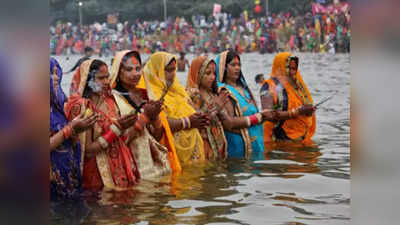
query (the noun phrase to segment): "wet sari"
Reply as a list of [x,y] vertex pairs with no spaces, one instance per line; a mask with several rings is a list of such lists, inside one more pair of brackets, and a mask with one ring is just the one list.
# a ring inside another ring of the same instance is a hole
[[[128,144],[137,161],[139,171],[142,179],[145,179],[162,175],[168,173],[172,170],[178,173],[181,169],[173,144],[173,138],[165,114],[158,115],[164,128],[163,136],[160,142],[156,141],[147,128],[145,127],[143,132],[130,142]],[[120,51],[115,54],[111,70],[110,85],[113,90],[113,94],[122,116],[134,112],[138,114],[142,113],[143,110],[136,106],[134,102],[130,99],[128,91],[123,88],[119,83],[119,79],[118,77],[123,57],[133,51]],[[144,89],[140,89],[141,91],[142,99],[147,101],[148,99],[147,91]]]
[[[79,142],[77,140],[69,139],[63,141],[63,143],[55,149],[50,152],[50,196],[52,200],[60,198],[74,199],[79,197],[82,191],[80,166],[81,164],[81,150]],[[59,64],[54,58],[50,58],[50,136],[51,136],[62,130],[68,123],[67,117],[64,112],[64,103],[68,100],[61,87],[62,73],[62,69]],[[55,69],[58,77],[58,86],[57,90],[54,90],[53,81],[51,74],[53,74]]]
[[[212,99],[218,96],[214,93],[210,93],[209,99],[204,99],[201,95],[199,89],[200,83],[205,73],[207,66],[214,60],[209,59],[205,56],[201,56],[193,60],[191,65],[189,69],[188,77],[186,86],[186,90],[190,97],[193,103],[194,108],[199,112],[208,113],[215,105]],[[200,129],[200,132],[203,138],[205,155],[207,159],[225,159],[227,156],[227,144],[222,123],[216,114],[211,114],[211,124],[204,129]]]
[[[264,150],[263,129],[262,124],[254,125],[248,128],[244,128],[240,129],[240,133],[235,133],[224,130],[228,145],[228,157],[235,157],[233,158],[244,157],[254,159],[262,159]],[[254,98],[243,76],[241,71],[239,80],[244,89],[244,96],[237,90],[229,84],[223,82],[226,68],[228,51],[225,51],[217,56],[215,61],[217,66],[216,69],[217,84],[220,92],[223,89],[227,90],[234,105],[234,117],[241,117],[250,116],[259,112]]]
[[[284,76],[288,76],[289,72],[289,58],[291,54],[287,52],[283,52],[276,55],[274,59],[270,79],[264,81],[263,85],[260,92],[260,96],[273,96],[274,108],[283,111],[289,111],[297,108],[305,104],[313,104],[313,99],[308,89],[303,80],[299,70],[297,71],[296,78],[296,82],[298,89],[294,88],[287,80]],[[312,143],[311,138],[314,135],[316,127],[316,118],[315,113],[310,117],[302,115],[295,118],[284,121],[272,122],[268,121],[264,123],[264,138],[267,144],[277,141],[294,141],[306,143]]]
[[[173,59],[177,60],[176,57],[166,52],[157,52],[152,55],[144,68],[143,73],[138,85],[139,88],[147,90],[149,98],[153,100],[159,100],[166,88],[165,73],[164,68]],[[197,161],[204,161],[204,145],[203,140],[198,130],[199,129],[192,128],[178,131],[173,134],[175,149],[181,164],[185,164]],[[184,117],[188,117],[196,112],[190,104],[191,100],[183,87],[175,76],[175,78],[164,98],[163,112],[170,118],[175,119],[180,119]]]
[[[88,130],[79,135],[82,151],[82,156],[83,166],[81,167],[83,188],[92,191],[99,191],[103,188],[109,190],[126,190],[131,189],[138,181],[140,177],[137,167],[136,161],[129,148],[124,142],[125,136],[117,137],[111,145],[106,149],[100,152],[94,157],[89,158],[85,156],[86,141]],[[112,95],[106,94],[102,96],[103,100],[98,105],[94,105],[89,99],[81,97],[87,82],[90,65],[92,64],[93,60],[88,60],[83,62],[75,74],[71,85],[77,87],[77,92],[70,97],[65,108],[67,118],[71,120],[89,108],[99,116],[92,129],[92,140],[94,141],[108,130],[110,126],[120,115],[119,110]],[[73,82],[79,81],[79,84]]]

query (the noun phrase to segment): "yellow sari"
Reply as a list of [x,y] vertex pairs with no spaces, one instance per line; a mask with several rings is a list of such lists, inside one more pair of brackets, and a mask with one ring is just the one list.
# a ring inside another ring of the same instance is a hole
[[[287,111],[297,108],[305,104],[313,104],[313,100],[311,95],[300,74],[299,69],[297,72],[295,81],[300,88],[297,90],[289,83],[285,77],[287,77],[289,72],[288,69],[289,62],[288,60],[291,54],[287,52],[282,52],[275,56],[273,63],[270,79],[263,82],[269,85],[269,93],[274,99],[274,104],[277,105],[283,100],[278,98],[279,94],[275,88],[276,85],[274,80],[277,80],[284,88],[287,94]],[[311,138],[314,134],[316,129],[316,118],[315,113],[310,117],[301,115],[293,119],[286,120],[281,126],[287,136],[294,141],[300,141],[304,143],[311,143]],[[264,124],[264,138],[265,142],[275,141],[273,131],[276,123],[266,121]]]
[[[148,93],[148,97],[153,100],[158,100],[162,95],[166,87],[165,74],[164,68],[174,59],[177,61],[177,57],[165,52],[157,52],[152,55],[144,68],[142,76],[137,87],[139,88],[146,89]],[[196,161],[204,161],[205,158],[204,153],[204,143],[198,129],[193,128],[179,131],[174,133],[174,142],[177,154],[181,163],[184,164]],[[168,117],[174,119],[180,119],[184,117],[188,117],[196,112],[189,103],[190,99],[184,88],[175,77],[173,82],[164,98],[164,108],[163,110]]]

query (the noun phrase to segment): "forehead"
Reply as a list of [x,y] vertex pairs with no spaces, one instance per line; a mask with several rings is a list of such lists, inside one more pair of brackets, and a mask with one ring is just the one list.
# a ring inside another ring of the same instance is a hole
[[126,60],[123,64],[127,66],[140,65],[140,63],[136,58],[135,56],[132,56]]
[[176,67],[176,63],[175,60],[173,60],[164,68],[172,68]]
[[99,70],[96,75],[99,76],[107,76],[108,74],[108,69],[106,65],[102,65],[99,69]]

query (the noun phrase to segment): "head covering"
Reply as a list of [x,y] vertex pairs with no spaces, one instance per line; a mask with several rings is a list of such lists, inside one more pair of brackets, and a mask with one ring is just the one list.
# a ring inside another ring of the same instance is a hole
[[[177,62],[177,57],[166,52],[157,52],[150,56],[149,60],[144,68],[141,78],[137,86],[139,88],[146,89],[148,93],[148,97],[153,100],[159,100],[166,88],[167,87],[165,77],[165,68],[174,58]],[[187,130],[182,130],[174,133],[174,140],[176,151],[181,162],[185,163],[198,160],[203,161],[204,159],[204,144],[201,135],[197,129],[189,129]],[[173,81],[164,98],[164,110],[168,117],[174,119],[179,119],[190,116],[196,112],[190,104],[190,98],[183,87],[175,76]]]
[[[150,99],[157,100],[161,97],[167,85],[165,79],[165,71],[164,69],[174,58],[177,62],[177,57],[173,55],[166,52],[157,52],[152,55],[144,68],[142,76],[137,86],[139,88],[146,89],[148,93]],[[175,77],[164,99],[164,104],[168,117],[173,118],[181,118],[186,117],[191,115],[196,112],[188,103],[189,100],[190,102],[190,98],[187,94],[184,88],[179,82],[175,75]]]
[[[122,60],[127,54],[135,52],[139,57],[140,59],[140,53],[136,51],[126,50],[123,51],[119,51],[115,54],[111,68],[110,75],[110,85],[113,90],[117,85],[117,80],[121,66],[122,62]],[[138,59],[140,63],[142,62],[140,61],[142,60]]]
[[[56,132],[64,128],[64,126],[69,122],[65,116],[64,111],[64,103],[68,100],[64,93],[61,86],[62,76],[62,69],[56,59],[50,57],[50,129],[52,132]],[[58,85],[57,90],[54,90],[52,74],[56,73],[58,77]]]
[[[165,134],[166,137],[162,139],[163,143],[169,150],[168,154],[168,158],[170,162],[171,167],[174,172],[181,172],[181,167],[179,163],[178,157],[177,157],[173,138],[165,113],[162,112],[158,115],[164,128]],[[123,57],[132,52],[136,52],[140,58],[139,52],[135,51],[123,50],[125,51],[120,51],[116,53],[113,62],[111,69],[110,84],[111,88],[115,89],[117,86],[117,80],[122,62]],[[127,100],[114,91],[113,93],[114,97],[119,108],[122,114],[126,111],[131,112],[132,108]]]
[[[274,85],[272,81],[273,78],[277,79],[283,86],[287,93],[288,101],[288,111],[299,107],[305,104],[313,104],[313,100],[311,95],[301,76],[299,69],[297,71],[295,81],[299,89],[297,90],[291,85],[286,78],[289,76],[289,65],[292,54],[288,52],[283,52],[276,55],[273,62],[272,69],[269,80],[264,81],[264,83],[268,83],[270,86]],[[293,140],[297,140],[298,138],[302,137],[304,142],[310,141],[311,138],[315,132],[316,126],[316,117],[314,112],[313,117],[299,116],[294,119],[287,120],[283,123],[282,127],[285,131],[286,135]],[[273,128],[273,123],[269,122],[264,122],[264,131],[265,135],[270,135]],[[276,96],[275,90],[271,86],[270,91],[272,96]],[[265,140],[270,140],[270,137],[265,137]]]
[[208,56],[200,56],[193,60],[189,69],[189,70],[186,87],[187,90],[192,88],[199,89],[202,77],[204,76],[205,72],[206,69],[209,64],[210,63],[215,61],[206,57]]
[[85,60],[79,67],[75,73],[72,79],[70,87],[70,96],[76,94],[80,95],[81,97],[83,94],[83,92],[86,85],[89,73],[90,67],[92,63],[94,60],[92,59],[88,59],[90,60]]

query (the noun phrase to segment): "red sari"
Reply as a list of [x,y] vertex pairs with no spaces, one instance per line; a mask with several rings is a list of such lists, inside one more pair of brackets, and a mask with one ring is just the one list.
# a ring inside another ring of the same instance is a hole
[[[124,142],[124,134],[116,138],[112,144],[106,149],[101,151],[95,156],[90,158],[85,156],[85,150],[87,146],[87,139],[91,138],[92,142],[96,141],[98,137],[102,135],[108,130],[110,126],[119,116],[119,110],[112,95],[108,95],[102,96],[103,100],[96,106],[88,99],[81,97],[81,90],[70,97],[65,107],[66,117],[71,120],[89,108],[98,115],[98,119],[91,129],[92,135],[88,136],[88,130],[79,135],[81,144],[83,162],[82,175],[82,184],[84,189],[94,191],[98,191],[104,188],[115,190],[124,190],[131,189],[137,183],[140,176],[137,167],[136,161],[130,150]],[[84,66],[90,66],[92,61],[88,60],[83,63],[75,75],[79,74],[81,78],[87,77],[87,73],[80,73],[87,70]],[[81,80],[79,86],[84,86],[82,82],[87,82]]]

